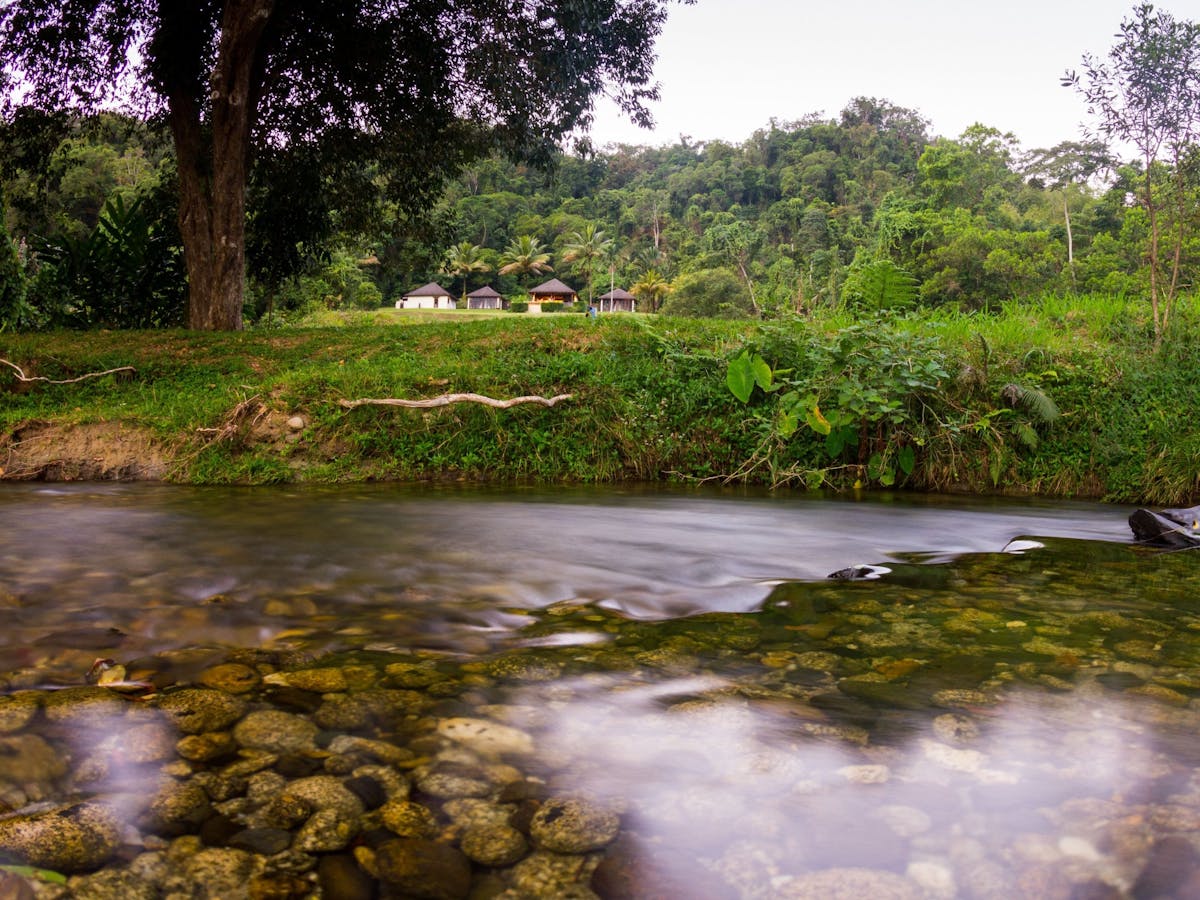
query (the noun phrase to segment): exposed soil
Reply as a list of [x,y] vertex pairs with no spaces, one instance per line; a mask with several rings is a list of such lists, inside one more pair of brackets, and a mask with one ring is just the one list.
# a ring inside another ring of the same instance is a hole
[[172,462],[170,454],[145,430],[116,423],[92,423],[76,425],[31,422],[6,435],[0,435],[0,480],[105,481],[163,480]]

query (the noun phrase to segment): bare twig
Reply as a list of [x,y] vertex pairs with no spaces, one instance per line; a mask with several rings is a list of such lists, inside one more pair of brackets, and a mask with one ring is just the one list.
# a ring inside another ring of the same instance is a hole
[[478,403],[495,408],[506,409],[520,404],[535,403],[551,407],[562,401],[572,398],[573,394],[563,394],[548,398],[541,396],[522,396],[506,400],[500,400],[473,393],[454,393],[423,400],[411,400],[388,398],[374,399],[340,400],[338,404],[347,409],[351,409],[366,405],[398,406],[408,408],[431,408],[449,405],[453,403],[468,402]]
[[99,372],[88,373],[76,378],[61,380],[53,380],[43,376],[27,376],[21,367],[6,359],[0,357],[0,363],[8,366],[16,372],[17,379],[24,383],[40,382],[57,385],[76,383],[89,379],[122,372],[136,372],[133,366],[123,366]]
[[219,428],[196,428],[196,433],[210,442],[222,443],[229,440],[236,436],[247,424],[253,429],[269,412],[268,407],[261,403],[256,395],[242,401],[228,413]]

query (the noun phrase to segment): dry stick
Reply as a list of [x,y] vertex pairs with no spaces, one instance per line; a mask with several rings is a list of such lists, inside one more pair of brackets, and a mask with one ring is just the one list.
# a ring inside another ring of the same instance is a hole
[[473,393],[454,393],[423,400],[411,400],[387,398],[377,399],[339,400],[339,405],[350,410],[365,405],[401,406],[407,408],[433,408],[461,402],[473,402],[501,409],[510,408],[520,404],[535,403],[550,407],[561,401],[573,398],[571,394],[563,394],[548,398],[541,396],[522,396],[506,400],[500,400]]
[[15,370],[17,379],[23,383],[41,382],[58,385],[76,383],[91,378],[99,377],[120,372],[136,372],[135,368],[131,366],[123,366],[101,372],[88,373],[77,378],[62,380],[53,380],[43,376],[27,376],[19,366],[4,358],[0,358],[0,363],[8,366]]

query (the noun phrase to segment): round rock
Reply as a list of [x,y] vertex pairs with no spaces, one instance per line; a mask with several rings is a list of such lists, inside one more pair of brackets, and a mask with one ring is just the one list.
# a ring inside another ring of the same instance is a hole
[[463,834],[460,843],[460,848],[465,855],[474,862],[491,867],[504,867],[512,865],[525,856],[528,851],[528,843],[520,831],[507,825],[472,827]]
[[199,734],[226,730],[241,718],[247,708],[244,700],[221,691],[205,688],[185,688],[160,695],[157,706],[168,715],[179,730],[187,734]]
[[539,848],[565,854],[581,854],[604,847],[616,838],[620,827],[619,817],[610,810],[578,799],[559,798],[547,801],[532,818],[530,832],[533,841]]
[[274,710],[259,710],[248,714],[237,724],[233,731],[234,741],[243,748],[256,749],[274,753],[294,753],[315,749],[315,738],[319,730],[313,722],[295,714]]
[[30,865],[65,873],[85,872],[99,868],[115,854],[120,845],[120,824],[115,811],[102,804],[86,802],[58,806],[32,813],[14,815],[0,820],[0,854],[19,859]]

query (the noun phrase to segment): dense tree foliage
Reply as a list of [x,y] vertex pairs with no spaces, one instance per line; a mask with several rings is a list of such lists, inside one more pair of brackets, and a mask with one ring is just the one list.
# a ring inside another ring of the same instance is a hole
[[[322,185],[383,185],[394,202],[418,209],[436,195],[443,177],[492,146],[535,159],[590,119],[594,96],[607,90],[634,119],[646,119],[643,101],[656,95],[650,79],[653,43],[661,28],[668,0],[551,0],[513,5],[484,0],[388,0],[374,3],[321,0],[211,0],[195,3],[163,3],[150,0],[12,0],[0,5],[0,57],[10,89],[39,110],[95,109],[120,98],[132,101],[165,120],[172,136],[179,187],[179,227],[185,251],[192,328],[240,328],[245,274],[246,190],[254,160],[284,154],[309,191],[295,192],[291,175],[266,182],[276,205],[299,199],[306,215],[273,217],[321,228],[333,219],[321,209]],[[365,161],[377,166],[373,178],[357,178]],[[294,239],[311,237],[293,226]]]
[[[419,211],[393,197],[385,159],[359,157],[334,166],[318,146],[296,141],[257,158],[250,172],[248,236],[250,287],[245,311],[251,320],[330,306],[367,307],[375,297],[389,303],[409,288],[448,276],[459,294],[489,283],[510,299],[553,272],[587,298],[616,285],[639,296],[639,310],[766,317],[835,305],[871,312],[942,305],[985,311],[1050,293],[1097,292],[1164,298],[1195,289],[1200,266],[1199,29],[1141,6],[1123,27],[1111,61],[1089,60],[1077,81],[1095,112],[1115,104],[1093,134],[1049,148],[1024,149],[1016,136],[977,123],[955,137],[936,136],[919,113],[876,98],[854,97],[837,116],[809,115],[794,121],[773,120],[741,143],[680,141],[659,147],[616,145],[594,152],[553,152],[537,166],[495,151],[476,160],[444,184],[423,183]],[[0,165],[11,196],[10,230],[35,248],[64,234],[79,238],[92,232],[106,203],[143,198],[146,214],[172,209],[175,157],[161,133],[145,122],[109,116],[88,119],[47,115],[26,107],[10,117],[0,132]],[[1174,128],[1154,156],[1122,161],[1123,120],[1138,121],[1132,109],[1116,110],[1127,56],[1153,52],[1171,57],[1168,69],[1182,80],[1163,119]],[[46,276],[35,273],[33,299],[43,297]],[[170,212],[153,222],[165,239]],[[1167,317],[1154,315],[1160,339]]]

